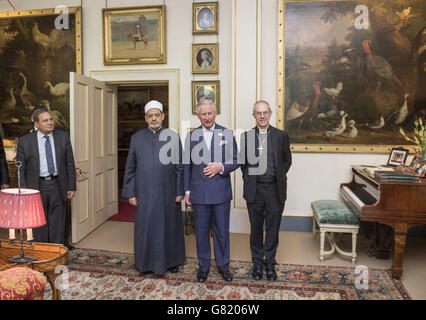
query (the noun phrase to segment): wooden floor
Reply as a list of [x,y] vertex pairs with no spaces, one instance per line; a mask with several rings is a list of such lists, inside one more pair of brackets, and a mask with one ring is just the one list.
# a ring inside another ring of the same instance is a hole
[[[408,236],[407,241],[407,246],[404,258],[402,281],[411,298],[415,299],[426,300],[426,236]],[[319,239],[314,239],[311,232],[284,232],[280,233],[280,242],[276,259],[278,263],[312,265],[321,265],[319,258]],[[75,246],[77,247],[108,250],[133,253],[133,223],[112,221],[107,221]],[[358,241],[357,251],[358,257],[356,265],[364,265],[370,268],[380,268],[391,269],[392,259],[384,260],[379,260],[371,256],[370,241],[360,234]],[[231,234],[231,260],[237,260],[250,261],[249,234]],[[324,265],[331,266],[352,266],[350,259],[341,257],[336,253],[331,257],[325,259]],[[186,256],[196,257],[195,235],[185,236]],[[6,239],[8,235],[7,230],[0,228],[0,238]],[[350,238],[344,238],[344,247],[350,248]]]

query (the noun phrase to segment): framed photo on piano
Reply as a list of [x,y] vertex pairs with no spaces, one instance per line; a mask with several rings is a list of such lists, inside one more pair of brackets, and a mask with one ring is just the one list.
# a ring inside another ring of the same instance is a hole
[[404,166],[407,158],[408,156],[409,150],[401,147],[397,148],[393,148],[390,154],[387,165],[396,166]]
[[426,162],[418,157],[415,157],[410,164],[410,171],[411,169],[414,173],[420,177],[425,178],[426,176]]

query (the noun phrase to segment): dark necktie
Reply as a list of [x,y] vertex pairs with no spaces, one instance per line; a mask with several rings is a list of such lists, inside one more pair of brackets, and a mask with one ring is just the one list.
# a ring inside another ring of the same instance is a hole
[[51,143],[49,137],[50,136],[45,135],[44,138],[46,139],[45,146],[46,157],[49,175],[53,175],[55,171],[53,156],[52,151]]

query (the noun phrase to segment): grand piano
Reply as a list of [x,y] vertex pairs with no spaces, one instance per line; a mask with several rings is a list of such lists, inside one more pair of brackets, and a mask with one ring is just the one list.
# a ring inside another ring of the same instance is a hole
[[393,229],[394,250],[392,270],[392,276],[399,279],[402,275],[403,271],[402,267],[407,235],[408,230],[414,226],[426,224],[426,182],[423,178],[421,182],[385,182],[375,178],[369,174],[363,166],[352,166],[353,177],[351,182],[347,183],[342,183],[340,187],[340,195],[348,207],[363,221],[377,222],[388,226]]

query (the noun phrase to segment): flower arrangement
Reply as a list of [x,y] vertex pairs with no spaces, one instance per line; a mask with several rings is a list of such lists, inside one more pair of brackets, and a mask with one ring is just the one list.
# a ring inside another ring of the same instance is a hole
[[417,152],[418,151],[423,152],[423,156],[425,156],[426,148],[426,129],[422,119],[419,117],[418,119],[414,121],[414,127],[413,132],[414,130],[413,138],[408,137],[402,128],[400,127],[399,131],[401,135],[405,138],[405,140],[409,141],[417,145],[415,148]]

